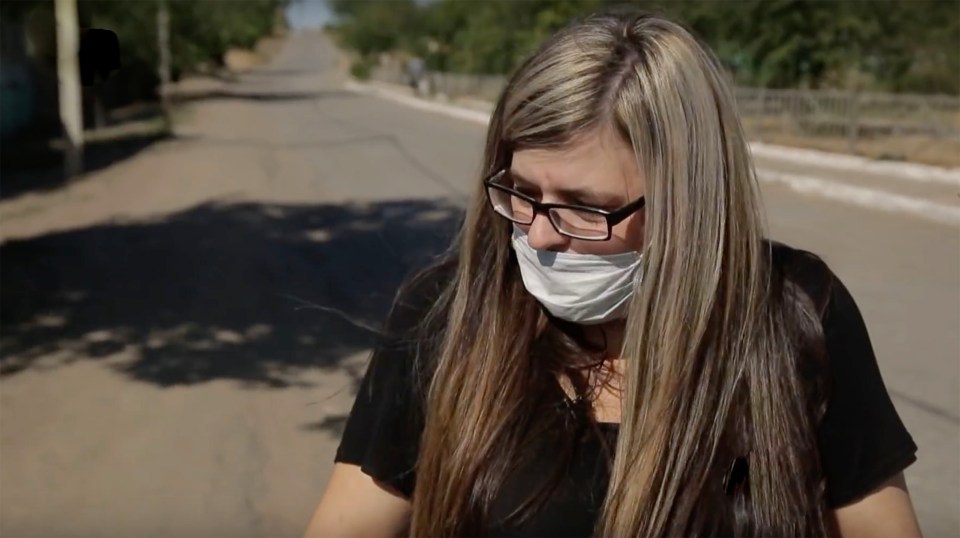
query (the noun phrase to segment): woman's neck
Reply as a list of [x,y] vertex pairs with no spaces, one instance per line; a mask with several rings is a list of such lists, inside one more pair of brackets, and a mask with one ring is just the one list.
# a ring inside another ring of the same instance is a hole
[[625,321],[619,320],[597,325],[584,327],[584,336],[590,343],[603,348],[603,359],[608,360],[619,359],[621,350],[625,325]]

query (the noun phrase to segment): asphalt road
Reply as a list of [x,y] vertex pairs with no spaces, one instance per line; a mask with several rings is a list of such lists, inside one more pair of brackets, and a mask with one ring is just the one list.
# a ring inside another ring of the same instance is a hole
[[[483,136],[481,126],[343,90],[335,53],[321,37],[296,36],[271,65],[233,82],[197,86],[174,136],[65,186],[19,189],[20,196],[0,199],[0,348],[0,536],[103,536],[132,537],[299,536],[320,494],[372,340],[371,334],[354,322],[378,324],[403,276],[445,247],[477,171]],[[960,229],[915,217],[847,205],[769,185],[764,189],[773,237],[821,254],[850,288],[867,321],[886,383],[921,452],[907,477],[926,536],[958,536],[960,487]],[[807,172],[827,180],[851,181],[851,175],[812,165]],[[899,182],[884,179],[884,188],[899,189]]]

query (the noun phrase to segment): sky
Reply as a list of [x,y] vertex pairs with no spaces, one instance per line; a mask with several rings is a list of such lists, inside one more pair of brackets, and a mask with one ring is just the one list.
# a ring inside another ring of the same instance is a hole
[[287,9],[287,18],[292,29],[313,28],[318,28],[330,20],[331,16],[326,0],[294,0]]

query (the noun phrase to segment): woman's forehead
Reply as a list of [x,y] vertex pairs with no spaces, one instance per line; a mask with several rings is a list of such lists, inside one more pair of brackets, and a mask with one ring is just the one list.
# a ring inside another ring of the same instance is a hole
[[627,187],[630,192],[640,186],[641,179],[633,149],[618,136],[593,132],[581,136],[561,148],[533,148],[516,150],[513,155],[511,170],[527,181],[545,189],[564,187],[590,186],[594,188],[620,189]]

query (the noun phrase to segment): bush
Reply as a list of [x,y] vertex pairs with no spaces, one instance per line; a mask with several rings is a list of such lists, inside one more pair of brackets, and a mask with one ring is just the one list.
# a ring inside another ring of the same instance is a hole
[[351,75],[360,80],[367,80],[370,78],[374,65],[374,61],[368,57],[361,57],[353,62],[350,69]]

